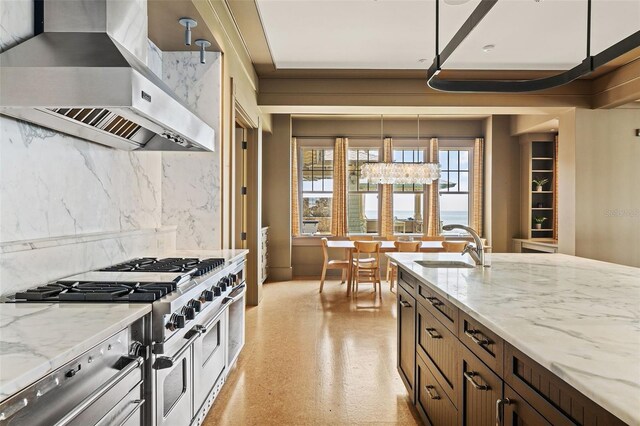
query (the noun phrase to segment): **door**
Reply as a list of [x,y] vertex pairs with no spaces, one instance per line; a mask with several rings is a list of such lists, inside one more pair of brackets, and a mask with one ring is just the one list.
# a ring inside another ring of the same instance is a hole
[[155,369],[156,379],[156,420],[157,426],[188,426],[193,416],[192,407],[193,390],[192,381],[192,362],[193,346],[189,345],[179,356],[174,359],[171,366],[167,368]]
[[466,348],[463,348],[462,357],[462,401],[461,408],[463,419],[463,424],[471,426],[492,426],[496,425],[497,414],[496,405],[497,401],[501,399],[503,394],[502,389],[503,383],[499,376],[494,373],[474,354]]
[[200,330],[202,335],[194,342],[194,357],[193,361],[194,365],[194,397],[193,412],[196,413],[200,408],[218,380],[219,380],[225,371],[226,351],[227,341],[226,337],[227,323],[227,310],[225,309],[204,324]]
[[415,329],[416,301],[402,288],[398,286],[397,310],[398,320],[398,353],[397,358],[398,366],[398,370],[411,396],[411,400],[415,402],[414,382],[415,384]]
[[235,177],[236,187],[234,188],[235,194],[235,215],[234,219],[236,231],[235,242],[235,247],[240,248],[247,248],[247,188],[247,166],[248,130],[241,124],[236,121],[235,132],[236,155],[235,170]]

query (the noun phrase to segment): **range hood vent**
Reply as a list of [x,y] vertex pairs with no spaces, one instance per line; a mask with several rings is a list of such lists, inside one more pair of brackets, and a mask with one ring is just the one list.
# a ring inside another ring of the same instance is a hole
[[129,140],[133,139],[142,127],[135,123],[105,109],[81,108],[59,108],[50,110],[68,118],[78,121],[87,125],[104,131],[116,136]]
[[[106,29],[121,22],[121,16],[132,16],[130,10],[137,2],[110,2],[106,0],[45,0],[44,4],[45,32],[38,35],[0,54],[0,113],[111,147],[130,150],[213,151],[215,143],[215,130],[189,108],[174,92],[137,57],[114,38]],[[147,46],[147,31],[141,31],[136,46]],[[86,24],[78,29],[78,21]]]

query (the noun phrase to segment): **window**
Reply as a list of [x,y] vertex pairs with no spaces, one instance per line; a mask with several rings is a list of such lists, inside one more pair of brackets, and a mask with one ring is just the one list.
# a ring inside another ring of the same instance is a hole
[[379,189],[377,184],[370,184],[365,180],[361,179],[360,174],[362,165],[369,162],[378,162],[380,159],[380,150],[377,148],[360,148],[356,149],[348,149],[348,158],[347,171],[348,179],[347,218],[348,232],[351,234],[377,234],[379,229]]
[[308,148],[304,147],[300,149],[301,157],[301,165],[302,177],[301,181],[302,195],[301,211],[302,221],[301,233],[305,234],[314,233],[327,234],[331,233],[331,206],[333,191],[333,148]]
[[439,150],[439,161],[441,166],[440,193],[440,214],[443,225],[456,223],[457,224],[469,225],[470,221],[469,215],[470,207],[470,166],[471,148],[448,148]]
[[[423,233],[424,184],[395,184],[393,190],[393,205],[394,233],[399,234]],[[422,149],[393,149],[393,163],[421,163],[425,161],[425,151]]]

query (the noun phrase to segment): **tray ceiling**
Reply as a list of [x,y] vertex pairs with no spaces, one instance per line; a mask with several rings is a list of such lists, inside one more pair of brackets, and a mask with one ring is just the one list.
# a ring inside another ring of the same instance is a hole
[[[431,64],[435,55],[435,0],[255,0],[273,61],[278,69],[355,69],[424,70]],[[445,63],[442,69],[539,70],[560,70],[570,68],[582,61],[586,54],[586,28],[587,0],[500,0],[488,15]],[[592,54],[596,54],[618,41],[640,29],[640,0],[593,0]],[[481,0],[441,0],[440,5],[440,45],[442,50]]]

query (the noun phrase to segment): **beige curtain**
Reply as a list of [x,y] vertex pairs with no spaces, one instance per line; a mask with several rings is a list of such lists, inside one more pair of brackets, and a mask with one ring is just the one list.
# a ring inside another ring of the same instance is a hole
[[471,220],[470,226],[481,236],[483,236],[483,225],[484,177],[484,138],[476,138],[474,143],[473,160],[473,192]]
[[[393,201],[393,185],[389,184],[383,184],[381,187],[381,224],[380,228],[381,236],[386,237],[392,237],[394,233]],[[391,138],[384,138],[382,162],[392,162],[392,147],[393,143]]]
[[300,236],[300,213],[299,198],[298,175],[299,168],[298,163],[298,157],[297,138],[293,137],[291,141],[291,236]]
[[[440,213],[439,192],[440,186],[439,179],[433,181],[429,186],[428,190],[429,196],[429,208],[427,221],[426,234],[428,236],[436,236],[440,235]],[[429,150],[429,161],[434,162],[439,162],[439,152],[438,139],[433,137],[430,141]]]
[[333,192],[332,207],[331,230],[332,235],[337,236],[345,236],[348,234],[347,219],[347,152],[348,138],[337,138],[334,146],[333,159]]
[[558,160],[558,142],[559,140],[556,134],[555,141],[555,152],[554,156],[553,177],[553,226],[553,239],[556,240],[558,239],[558,189],[559,187],[558,183],[559,179]]

